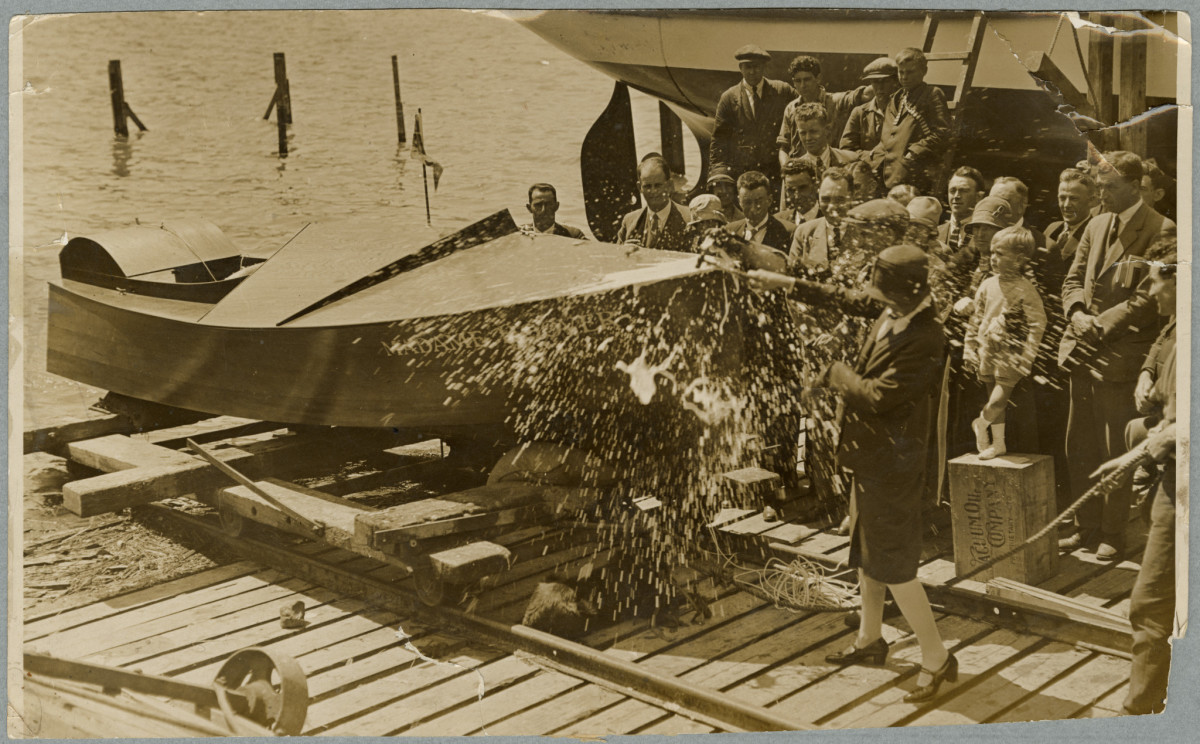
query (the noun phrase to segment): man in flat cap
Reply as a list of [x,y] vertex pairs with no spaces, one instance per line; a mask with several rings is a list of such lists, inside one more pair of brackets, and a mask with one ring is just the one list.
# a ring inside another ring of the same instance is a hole
[[861,152],[870,152],[878,144],[888,102],[899,87],[896,64],[889,57],[881,57],[874,60],[864,68],[862,80],[870,86],[874,94],[870,100],[855,107],[850,113],[839,143],[840,149]]
[[906,182],[927,194],[940,177],[943,157],[949,144],[950,120],[945,96],[941,89],[923,82],[927,69],[927,60],[921,49],[905,48],[895,56],[900,89],[889,100],[880,135],[880,142],[870,154],[866,156],[887,189]]
[[707,183],[709,193],[718,197],[722,205],[722,211],[728,221],[735,221],[743,218],[739,203],[736,183],[736,179],[723,170],[714,170],[709,177]]
[[715,171],[726,173],[735,179],[745,172],[758,170],[771,180],[771,192],[777,199],[780,182],[780,165],[777,154],[776,141],[782,123],[784,110],[797,93],[785,82],[764,78],[764,72],[770,55],[758,45],[746,45],[735,53],[743,79],[722,94],[716,109],[714,130],[710,145],[710,167]]

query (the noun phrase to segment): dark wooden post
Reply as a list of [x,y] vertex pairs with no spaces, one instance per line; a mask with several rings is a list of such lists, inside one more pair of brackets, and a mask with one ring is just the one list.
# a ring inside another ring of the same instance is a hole
[[396,55],[392,55],[391,59],[393,75],[394,91],[396,114],[398,130],[398,142],[402,145],[406,143],[406,135],[404,118],[400,87],[400,81],[398,69],[398,59]]
[[273,108],[276,113],[279,150],[280,157],[286,157],[288,153],[287,138],[287,125],[292,123],[290,100],[290,90],[286,75],[286,65],[284,53],[274,53],[274,73],[276,85],[274,93],[264,116],[264,120],[269,119]]
[[686,171],[686,166],[684,154],[682,122],[679,118],[664,102],[660,101],[659,106],[660,130],[661,144],[663,156],[668,166],[674,175],[683,175]]
[[[1117,18],[1118,38],[1121,60],[1119,74],[1118,118],[1123,123],[1146,112],[1147,34],[1136,32],[1138,25],[1130,15],[1122,14]],[[1147,157],[1147,123],[1143,121],[1123,126],[1120,131],[1121,148],[1143,157]]]
[[115,134],[120,137],[128,137],[128,132],[120,60],[109,60],[108,69]]
[[[1090,13],[1089,20],[1097,24],[1100,28],[1093,27],[1089,35],[1088,64],[1087,75],[1090,83],[1094,86],[1093,90],[1096,118],[1107,126],[1111,126],[1118,122],[1113,90],[1114,68],[1114,46],[1112,36],[1102,29],[1112,24],[1112,16],[1102,13]],[[1115,132],[1102,130],[1096,134],[1095,144],[1102,150],[1112,150],[1115,146]]]
[[286,72],[285,53],[274,53],[274,61],[275,77],[279,94],[278,108],[282,111],[285,124],[293,124],[290,100],[290,87]]

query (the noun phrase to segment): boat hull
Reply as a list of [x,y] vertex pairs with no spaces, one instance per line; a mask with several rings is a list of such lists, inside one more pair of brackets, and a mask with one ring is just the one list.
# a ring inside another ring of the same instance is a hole
[[180,303],[157,313],[154,298],[143,298],[137,308],[118,293],[68,282],[50,284],[47,368],[50,372],[127,396],[194,411],[309,425],[411,428],[434,431],[451,429],[512,426],[514,414],[546,379],[535,374],[538,363],[566,338],[596,358],[572,360],[593,365],[595,387],[630,397],[629,378],[616,369],[616,361],[631,361],[642,351],[645,335],[630,326],[630,313],[642,318],[691,318],[707,312],[703,304],[716,296],[729,296],[726,277],[714,271],[699,271],[640,285],[621,286],[589,295],[545,300],[460,314],[348,326],[239,328],[204,325],[183,311],[170,317]]

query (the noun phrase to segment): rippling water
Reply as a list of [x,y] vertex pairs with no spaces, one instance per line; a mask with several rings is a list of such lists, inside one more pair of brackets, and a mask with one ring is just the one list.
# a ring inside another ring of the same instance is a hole
[[[432,202],[433,228],[444,233],[505,207],[523,211],[528,184],[545,179],[559,187],[560,221],[585,226],[578,160],[580,143],[612,92],[612,81],[503,17],[483,12],[445,11],[244,12],[83,14],[40,18],[23,29],[23,219],[26,401],[26,429],[77,414],[97,398],[97,391],[45,373],[46,281],[58,276],[57,254],[62,236],[187,216],[212,219],[247,253],[272,251],[308,222],[348,219],[388,220],[424,230],[424,199],[419,164],[398,153],[390,57],[398,54],[408,131],[417,107],[422,107],[428,151],[447,168]],[[261,119],[274,89],[272,53],[286,52],[294,119],[287,160],[278,158],[275,122]],[[108,59],[121,59],[127,101],[150,130],[121,143],[113,137],[107,71]],[[639,150],[658,149],[654,102],[634,100]]]

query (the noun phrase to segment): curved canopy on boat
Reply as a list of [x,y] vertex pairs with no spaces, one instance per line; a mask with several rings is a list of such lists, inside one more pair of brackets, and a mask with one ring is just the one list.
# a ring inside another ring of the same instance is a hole
[[121,277],[135,277],[195,264],[205,265],[225,259],[240,258],[240,253],[232,242],[215,224],[203,219],[185,219],[96,233],[70,239],[60,253],[60,263],[64,276],[79,271]]

